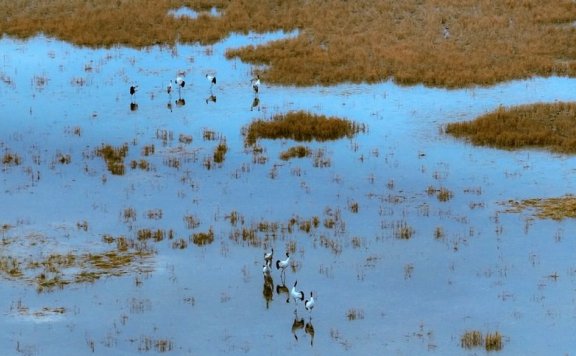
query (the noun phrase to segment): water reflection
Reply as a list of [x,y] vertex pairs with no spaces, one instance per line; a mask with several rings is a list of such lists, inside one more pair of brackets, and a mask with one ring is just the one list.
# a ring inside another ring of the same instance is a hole
[[295,318],[292,324],[291,331],[295,339],[298,341],[298,337],[297,333],[302,329],[304,328],[305,324],[304,318],[297,319],[299,318],[296,315]]
[[270,274],[268,273],[264,273],[264,281],[262,294],[266,302],[266,307],[268,310],[270,302],[273,300],[274,283],[272,278]]
[[310,341],[310,345],[313,346],[314,337],[315,333],[314,327],[311,321],[311,319],[305,326],[305,333],[309,335],[311,340]]
[[256,96],[253,100],[251,105],[251,109],[249,110],[253,111],[255,108],[258,111],[260,111],[260,106],[259,108],[260,103],[260,99]]
[[216,103],[217,99],[217,97],[215,95],[211,94],[210,96],[205,99],[206,103],[208,104],[210,102]]
[[285,282],[282,278],[281,280],[282,284],[280,286],[280,284],[276,286],[276,291],[278,295],[285,294],[286,296],[286,303],[289,303],[290,298],[289,291],[288,287],[285,284]]

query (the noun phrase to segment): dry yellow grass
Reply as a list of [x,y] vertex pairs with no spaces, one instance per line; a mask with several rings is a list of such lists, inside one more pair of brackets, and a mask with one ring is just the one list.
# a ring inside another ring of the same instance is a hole
[[[228,57],[237,56],[252,63],[269,65],[260,73],[265,82],[297,85],[330,84],[341,82],[376,82],[392,78],[400,84],[422,83],[432,86],[455,87],[492,84],[503,81],[537,75],[576,75],[576,2],[569,0],[544,1],[534,0],[515,1],[505,0],[365,0],[349,1],[297,0],[293,1],[207,0],[166,0],[146,1],[124,0],[54,0],[48,1],[26,0],[0,0],[0,32],[23,38],[43,33],[80,45],[107,46],[118,44],[140,47],[149,45],[199,42],[205,44],[213,43],[233,32],[284,30],[299,30],[299,35],[293,39],[281,40],[259,47],[249,47],[228,51]],[[201,15],[194,19],[170,16],[168,11],[185,5],[199,11],[217,7],[221,16]]]
[[468,138],[473,144],[508,149],[542,148],[561,153],[576,153],[576,128],[574,124],[576,117],[576,103],[559,103],[545,104],[541,103],[508,108],[500,108],[494,112],[489,113],[469,122],[452,123],[447,125],[446,132],[456,137]]
[[506,212],[520,212],[527,209],[535,209],[535,215],[542,219],[546,219],[561,220],[565,218],[576,218],[576,196],[572,195],[566,195],[562,197],[552,198],[537,198],[518,201],[511,200],[505,203],[509,208]]
[[271,120],[255,120],[244,130],[246,145],[254,145],[259,138],[272,139],[292,139],[296,141],[309,141],[314,140],[321,141],[334,140],[345,137],[351,137],[355,134],[365,130],[364,125],[359,124],[343,119],[335,117],[329,117],[322,115],[317,115],[304,111],[292,111],[285,114],[280,114],[273,116]]

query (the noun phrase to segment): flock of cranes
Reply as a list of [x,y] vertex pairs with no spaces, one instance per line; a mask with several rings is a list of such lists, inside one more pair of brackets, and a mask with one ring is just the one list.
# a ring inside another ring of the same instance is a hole
[[[179,106],[185,105],[185,102],[181,95],[182,90],[185,88],[186,83],[183,77],[179,73],[175,80],[170,80],[166,87],[166,91],[171,99],[174,84],[178,91],[178,98],[175,103]],[[259,106],[259,100],[258,95],[261,85],[260,76],[256,74],[256,77],[251,79],[251,86],[255,95],[251,107],[251,111]],[[210,94],[205,100],[207,104],[211,102],[215,103],[217,99],[212,90],[217,83],[216,75],[212,74],[206,74],[205,77],[210,84]],[[131,98],[131,110],[133,111],[137,110],[138,106],[134,99],[135,95],[138,90],[138,85],[132,84],[129,89],[129,91]],[[173,107],[170,100],[168,106],[170,110]]]
[[[276,260],[275,264],[276,270],[280,271],[280,276],[282,284],[276,286],[276,290],[277,294],[287,294],[286,303],[290,303],[291,298],[295,305],[294,313],[295,317],[292,326],[292,332],[296,340],[298,340],[297,331],[303,328],[307,334],[311,336],[311,345],[313,344],[314,332],[314,328],[312,324],[312,312],[315,306],[315,301],[312,290],[309,294],[309,298],[305,299],[305,292],[297,289],[298,283],[296,279],[289,291],[285,282],[286,272],[286,268],[290,266],[290,254],[286,251],[285,258]],[[272,248],[270,252],[264,252],[264,264],[262,267],[264,278],[264,285],[263,294],[268,303],[272,298],[274,288],[271,275],[273,268],[274,249]],[[305,323],[304,318],[298,318],[298,305],[303,302],[304,307],[310,314],[309,321]]]

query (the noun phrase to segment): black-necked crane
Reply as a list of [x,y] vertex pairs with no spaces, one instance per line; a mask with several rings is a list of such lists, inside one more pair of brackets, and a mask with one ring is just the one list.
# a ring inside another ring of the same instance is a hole
[[260,78],[258,74],[255,79],[254,77],[251,81],[252,87],[255,94],[258,94],[259,92],[259,88],[261,84]]
[[216,76],[214,75],[206,74],[206,76],[205,76],[207,80],[211,83],[211,86],[217,85],[215,84],[217,83]]
[[278,260],[276,261],[276,265],[277,269],[281,269],[282,270],[281,273],[284,273],[290,262],[290,257],[288,252],[286,252],[286,259],[282,260]]

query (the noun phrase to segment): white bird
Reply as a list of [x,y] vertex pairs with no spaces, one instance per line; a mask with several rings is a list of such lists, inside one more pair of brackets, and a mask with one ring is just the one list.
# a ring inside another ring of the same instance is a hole
[[297,300],[303,301],[304,299],[304,292],[302,291],[298,291],[296,290],[297,282],[296,280],[290,292],[291,297],[294,299],[295,303],[296,304],[297,304]]
[[184,78],[179,75],[178,75],[175,80],[175,85],[176,83],[178,90],[178,94],[180,98],[181,96],[181,91],[185,86],[185,82]]
[[288,252],[286,252],[286,259],[284,260],[278,260],[276,261],[276,265],[277,269],[282,269],[282,272],[284,272],[286,268],[287,267],[288,267],[290,261],[290,257]]
[[207,81],[208,80],[211,84],[211,86],[216,85],[216,77],[213,75],[206,74]]
[[170,80],[169,84],[168,84],[166,89],[168,94],[170,95],[172,91],[172,80]]
[[264,274],[270,274],[271,270],[271,269],[268,263],[267,263],[263,265],[263,270],[262,270]]
[[314,307],[315,303],[312,292],[310,292],[310,298],[306,300],[305,301],[304,303],[306,310],[311,311]]
[[256,95],[257,93],[258,95],[259,89],[260,84],[261,84],[259,75],[257,75],[255,79],[254,77],[251,81],[252,87]]
[[272,263],[274,250],[272,247],[271,252],[265,252],[264,255],[264,259],[266,264],[272,265]]

